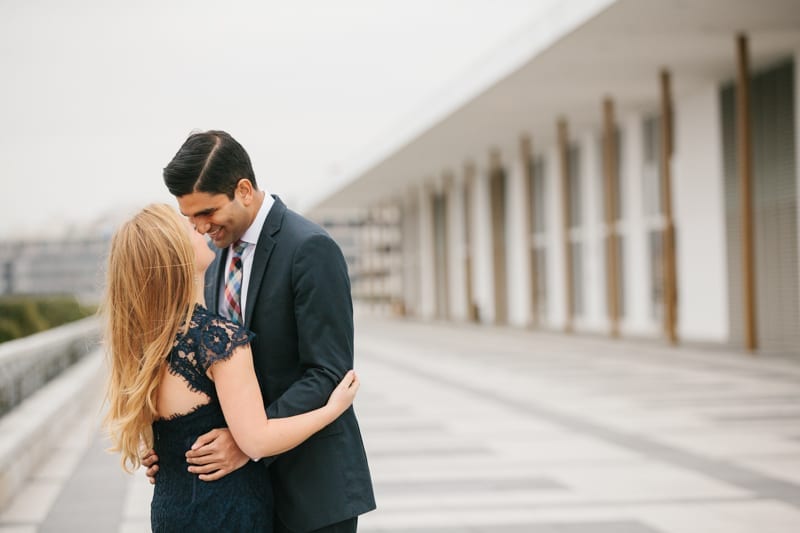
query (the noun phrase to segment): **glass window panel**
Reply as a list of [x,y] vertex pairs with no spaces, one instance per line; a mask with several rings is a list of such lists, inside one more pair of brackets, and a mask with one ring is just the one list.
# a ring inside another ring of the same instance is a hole
[[662,213],[660,184],[661,178],[661,130],[661,120],[659,116],[652,116],[645,119],[644,124],[644,154],[643,177],[644,211],[646,215],[657,215]]
[[581,183],[580,150],[578,145],[570,145],[568,156],[569,162],[569,203],[570,209],[569,218],[570,228],[580,227],[582,222],[582,212],[581,208],[582,190]]
[[546,216],[545,205],[546,207],[545,196],[546,192],[545,185],[545,163],[543,158],[540,157],[535,159],[531,166],[532,174],[532,197],[533,214],[532,219],[533,227],[532,229],[533,233],[542,233],[546,231]]
[[584,298],[583,275],[583,267],[582,244],[579,242],[573,242],[570,244],[572,256],[572,283],[573,287],[572,296],[572,304],[575,315],[579,316],[584,314]]

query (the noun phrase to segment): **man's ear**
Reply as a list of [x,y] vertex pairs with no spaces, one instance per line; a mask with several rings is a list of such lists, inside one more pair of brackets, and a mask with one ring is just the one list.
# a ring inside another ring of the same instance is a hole
[[239,198],[243,205],[248,206],[252,202],[254,195],[254,189],[252,183],[247,179],[242,178],[238,181],[236,186],[235,193]]

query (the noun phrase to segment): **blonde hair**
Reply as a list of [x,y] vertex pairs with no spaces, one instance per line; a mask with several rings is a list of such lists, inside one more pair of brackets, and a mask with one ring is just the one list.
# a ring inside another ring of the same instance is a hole
[[121,453],[122,468],[129,473],[141,466],[141,451],[153,447],[152,423],[156,416],[157,393],[166,359],[178,332],[188,326],[194,306],[194,253],[184,222],[175,210],[166,204],[154,204],[146,207],[118,229],[112,239],[108,261],[106,296],[102,309],[106,318],[105,343],[109,359],[110,373],[107,389],[108,412],[104,420],[112,441],[112,451]]

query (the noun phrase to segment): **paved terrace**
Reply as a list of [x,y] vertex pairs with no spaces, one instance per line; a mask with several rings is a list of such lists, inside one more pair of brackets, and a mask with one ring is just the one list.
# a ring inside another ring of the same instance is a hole
[[[672,349],[653,344],[538,333],[510,329],[387,321],[364,317],[357,324],[357,366],[364,384],[356,403],[373,472],[379,509],[361,518],[361,533],[746,533],[797,533],[800,523],[800,360],[753,358],[741,354],[685,348]],[[131,477],[120,473],[117,457],[109,456],[97,428],[99,413],[92,411],[64,437],[60,446],[0,516],[0,533],[43,531],[147,531],[150,488],[141,472]]]

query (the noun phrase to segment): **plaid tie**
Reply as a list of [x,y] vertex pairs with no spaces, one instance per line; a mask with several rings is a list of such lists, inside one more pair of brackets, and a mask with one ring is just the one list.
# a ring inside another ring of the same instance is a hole
[[248,244],[241,240],[237,240],[233,247],[233,253],[227,275],[224,293],[229,318],[238,324],[243,324],[243,315],[240,303],[241,299],[240,295],[241,291],[243,274],[243,268],[242,255]]

